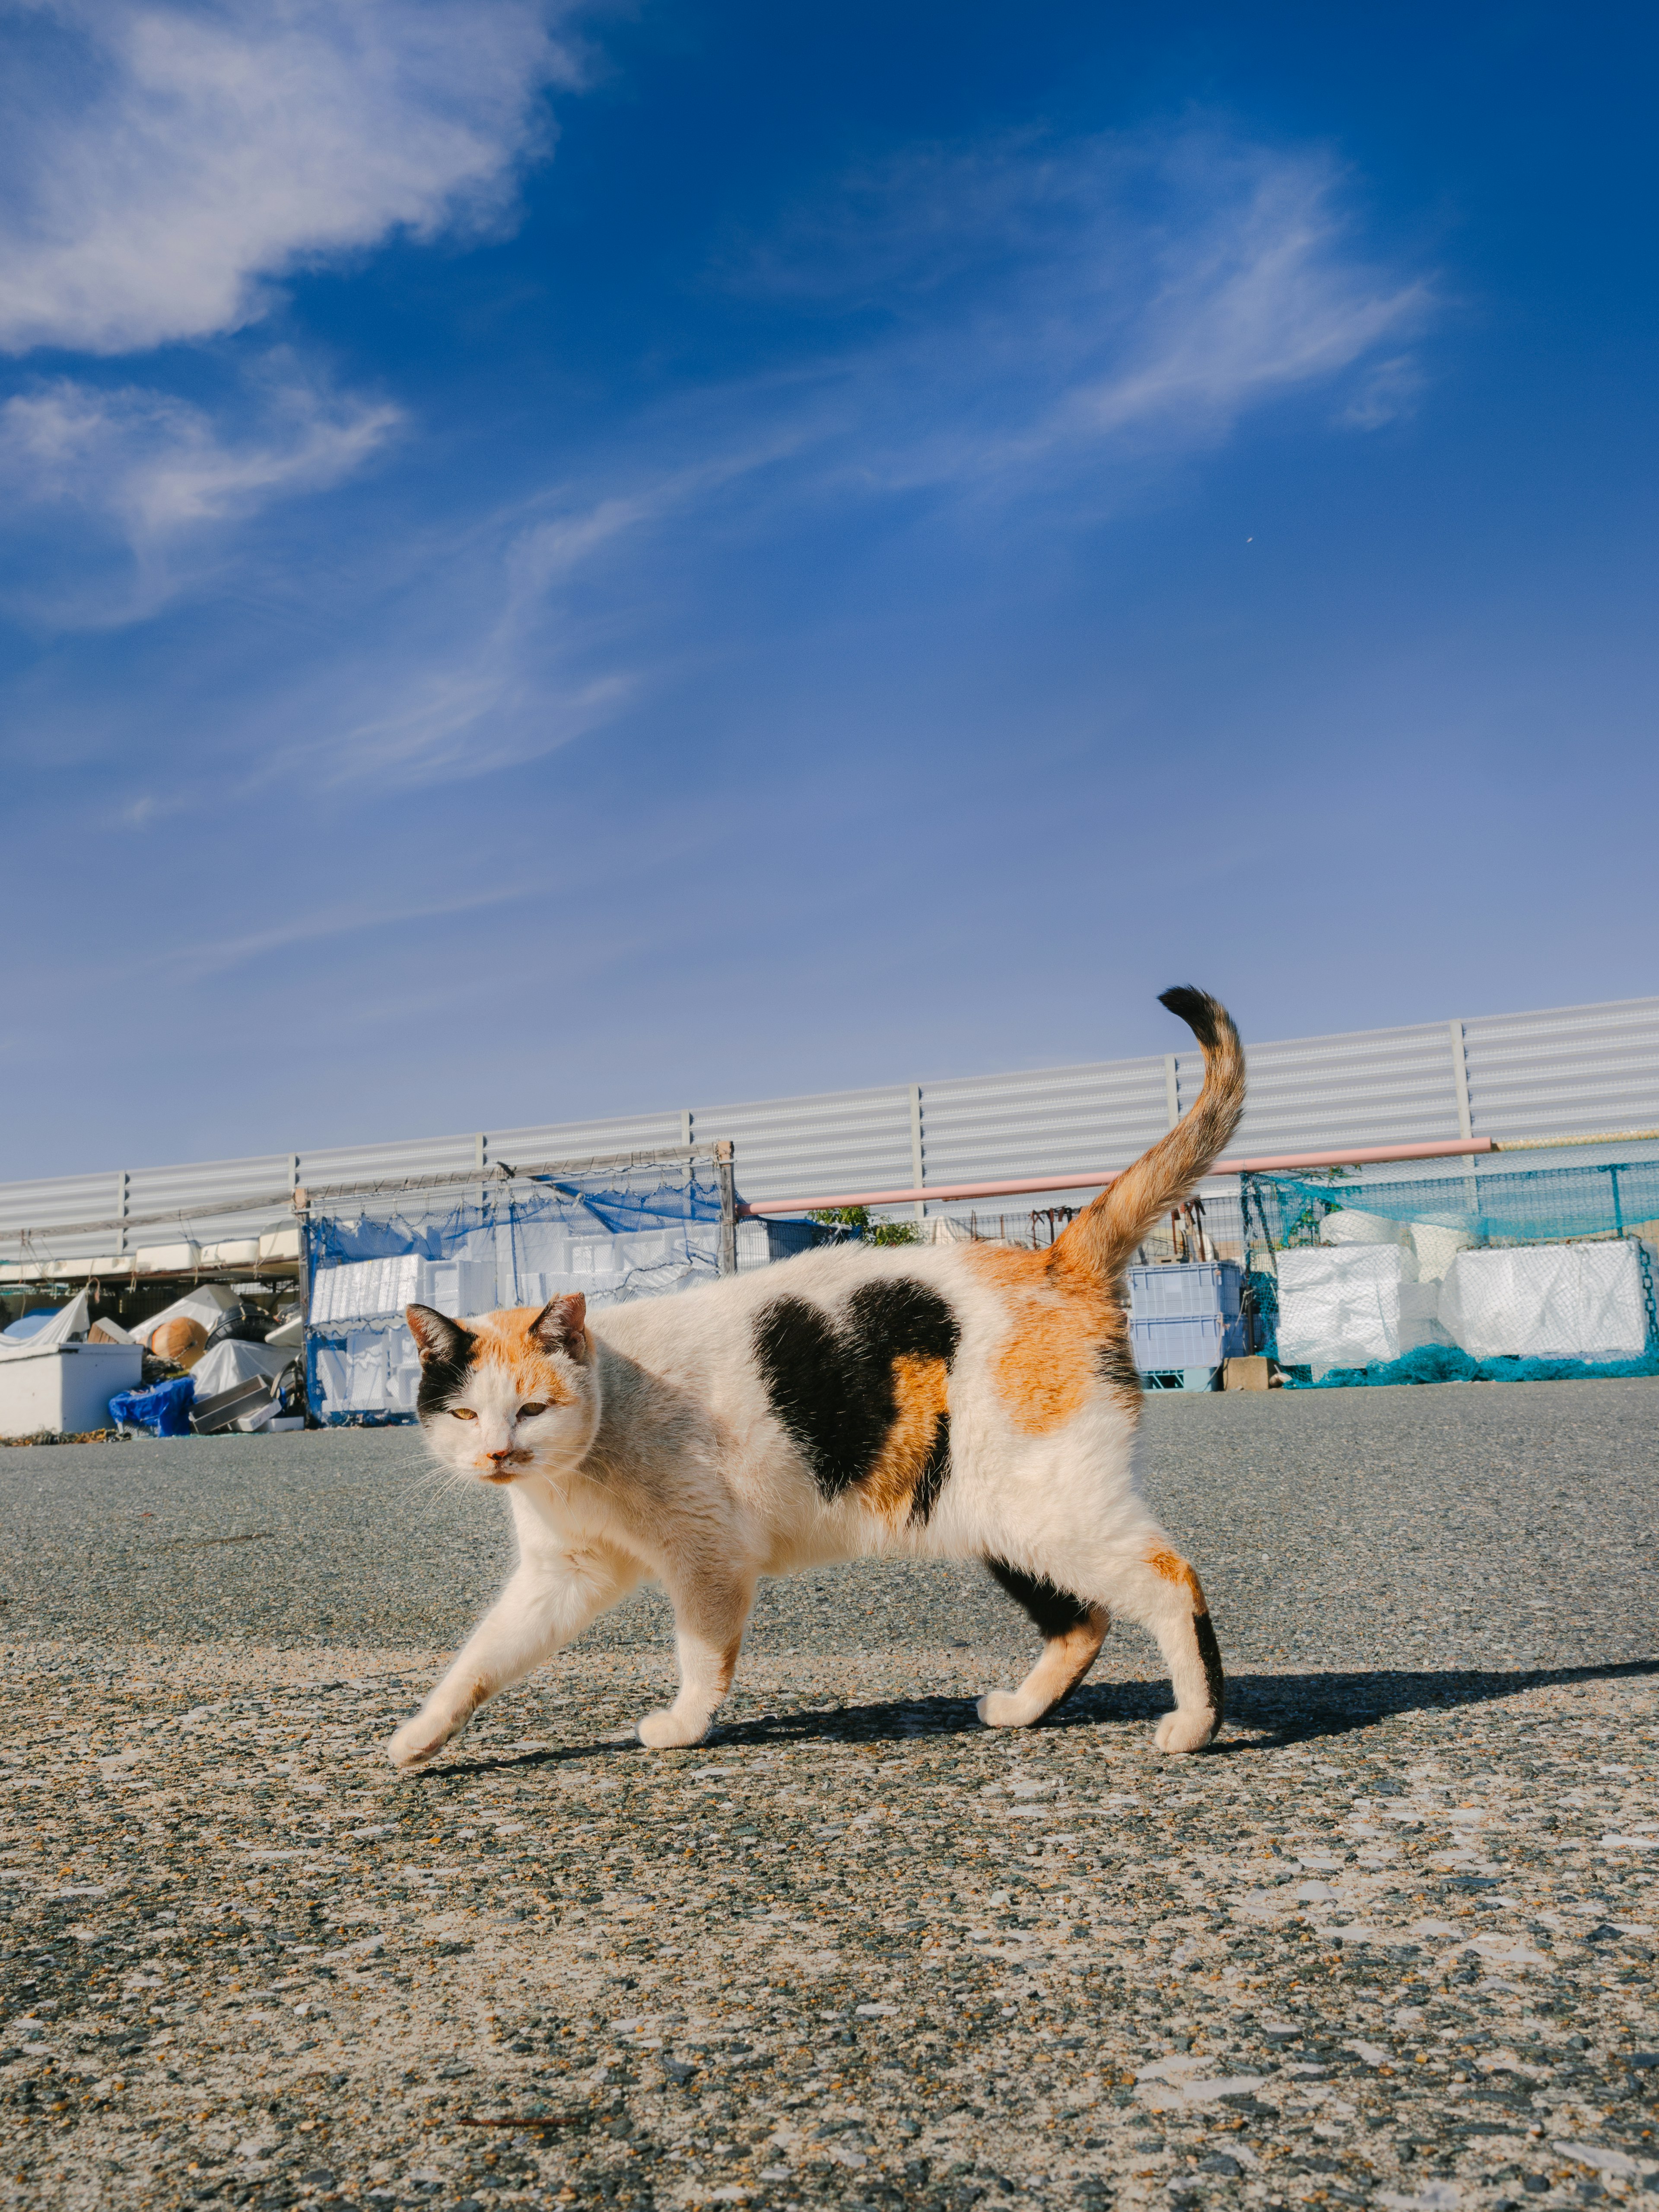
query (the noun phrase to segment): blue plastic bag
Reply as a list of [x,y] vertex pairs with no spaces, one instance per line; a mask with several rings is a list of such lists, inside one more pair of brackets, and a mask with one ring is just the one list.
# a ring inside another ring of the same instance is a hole
[[193,1378],[186,1376],[169,1379],[147,1389],[118,1393],[109,1401],[109,1414],[118,1427],[138,1427],[160,1437],[188,1437],[192,1433],[190,1416],[194,1396]]

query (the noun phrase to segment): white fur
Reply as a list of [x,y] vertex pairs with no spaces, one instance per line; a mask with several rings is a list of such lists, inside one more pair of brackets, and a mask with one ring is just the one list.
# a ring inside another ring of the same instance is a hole
[[[577,1402],[520,1419],[519,1389],[504,1360],[478,1364],[459,1401],[478,1417],[467,1422],[441,1413],[425,1424],[431,1448],[451,1469],[507,1483],[520,1548],[518,1569],[420,1713],[390,1739],[390,1758],[405,1768],[428,1760],[488,1697],[527,1674],[645,1578],[662,1583],[676,1611],[682,1688],[672,1705],[641,1721],[641,1740],[656,1747],[699,1741],[728,1688],[757,1577],[867,1555],[1006,1562],[1077,1595],[1103,1617],[1121,1613],[1152,1631],[1170,1667],[1177,1705],[1154,1736],[1164,1751],[1196,1749],[1214,1732],[1188,1591],[1147,1564],[1168,1542],[1140,1493],[1133,1410],[1104,1382],[1066,1425],[1036,1436],[1021,1433],[997,1389],[995,1364],[1011,1329],[1010,1304],[963,1246],[855,1247],[818,1252],[682,1295],[611,1308],[589,1322],[586,1357],[558,1362]],[[836,1311],[859,1285],[884,1275],[922,1280],[945,1298],[961,1329],[949,1380],[950,1471],[927,1524],[887,1519],[852,1491],[828,1503],[769,1402],[753,1352],[757,1314],[785,1294]],[[1094,1656],[1055,1638],[1018,1692],[991,1692],[979,1708],[989,1725],[1026,1725],[1046,1711]]]

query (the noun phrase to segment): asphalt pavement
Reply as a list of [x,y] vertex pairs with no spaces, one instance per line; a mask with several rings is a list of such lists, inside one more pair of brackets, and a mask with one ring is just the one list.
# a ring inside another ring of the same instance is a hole
[[1629,1382],[1169,1398],[1148,1402],[1148,1486],[1207,1589],[1231,1680],[1229,1728],[1209,1753],[1164,1761],[1149,1742],[1168,1694],[1148,1640],[1115,1629],[1087,1686],[1035,1732],[981,1729],[972,1696],[1016,1679],[1034,1644],[1022,1617],[977,1570],[860,1565],[765,1587],[720,1733],[695,1752],[645,1753],[629,1729],[672,1680],[666,1608],[647,1593],[481,1717],[433,1771],[398,1778],[380,1750],[506,1571],[510,1533],[501,1498],[437,1478],[406,1431],[0,1450],[0,1637],[14,1718],[0,1771],[7,1929],[0,1947],[0,2204],[44,2206],[498,2205],[881,2207],[1368,2203],[1430,2212],[1659,2192],[1655,2007],[1656,1384]]

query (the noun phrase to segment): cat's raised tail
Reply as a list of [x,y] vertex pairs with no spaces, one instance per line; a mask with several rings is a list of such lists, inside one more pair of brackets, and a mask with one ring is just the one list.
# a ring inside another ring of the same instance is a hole
[[1236,1026],[1218,1000],[1193,987],[1175,987],[1160,994],[1160,1003],[1190,1025],[1203,1050],[1206,1076],[1196,1103],[1170,1131],[1110,1184],[1056,1241],[1075,1258],[1113,1280],[1120,1274],[1146,1237],[1168,1212],[1190,1194],[1231,1140],[1243,1111],[1245,1096],[1245,1058]]

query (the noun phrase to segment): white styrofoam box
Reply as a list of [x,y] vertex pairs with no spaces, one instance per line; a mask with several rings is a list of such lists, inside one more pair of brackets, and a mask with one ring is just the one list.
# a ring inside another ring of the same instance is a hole
[[46,1432],[59,1434],[111,1426],[109,1400],[119,1392],[137,1388],[142,1377],[143,1350],[136,1345],[76,1344],[58,1346],[33,1355],[26,1352],[0,1362],[0,1436],[19,1437]]
[[573,1244],[571,1255],[572,1275],[578,1282],[621,1273],[623,1265],[616,1242],[608,1240],[580,1240]]
[[313,1326],[354,1319],[368,1319],[397,1313],[410,1303],[438,1303],[426,1294],[428,1267],[417,1255],[409,1254],[318,1267],[312,1278],[309,1317]]
[[263,1232],[258,1241],[258,1261],[298,1261],[300,1255],[300,1227],[296,1223]]
[[1478,1359],[1512,1356],[1594,1360],[1640,1357],[1646,1345],[1647,1319],[1637,1243],[1624,1241],[1462,1252],[1452,1261],[1440,1293],[1441,1320],[1453,1341]]
[[1346,1206],[1325,1217],[1319,1225],[1322,1243],[1329,1246],[1385,1246],[1403,1244],[1407,1235],[1405,1224],[1392,1218]]
[[495,1268],[493,1261],[461,1258],[423,1263],[422,1287],[410,1302],[427,1304],[446,1316],[462,1318],[476,1316],[495,1310],[497,1304]]
[[1410,1240],[1419,1264],[1418,1272],[1421,1281],[1443,1279],[1457,1253],[1469,1248],[1474,1239],[1468,1231],[1431,1223],[1413,1224]]
[[132,1257],[138,1271],[160,1273],[179,1272],[193,1268],[200,1264],[201,1255],[200,1247],[193,1242],[182,1241],[173,1243],[138,1248]]
[[1402,1246],[1357,1244],[1343,1247],[1296,1248],[1279,1253],[1278,1358],[1285,1364],[1306,1364],[1322,1369],[1388,1363],[1424,1343],[1437,1340],[1435,1287],[1417,1283],[1415,1259]]
[[348,1333],[343,1347],[319,1346],[314,1357],[319,1413],[413,1411],[420,1375],[418,1358],[407,1330],[363,1331]]

